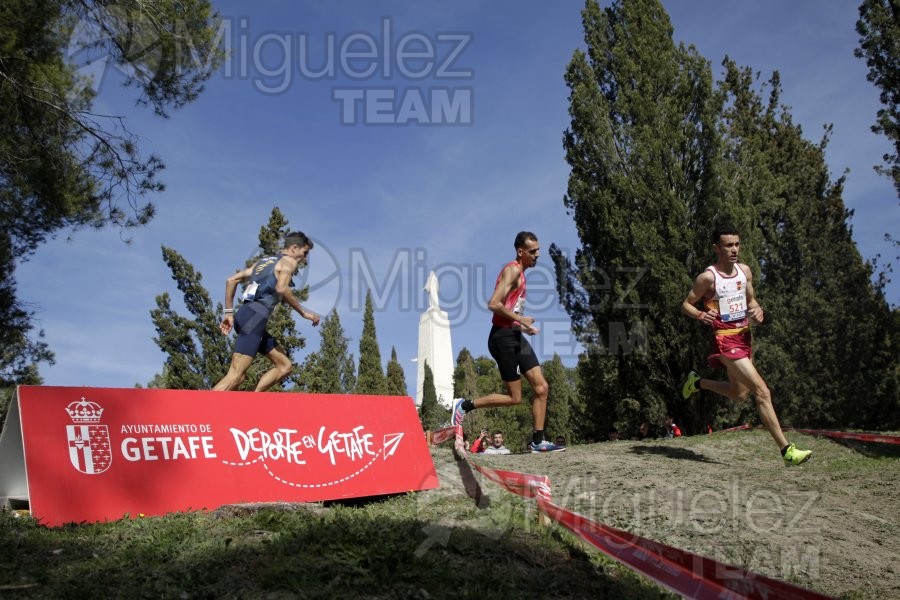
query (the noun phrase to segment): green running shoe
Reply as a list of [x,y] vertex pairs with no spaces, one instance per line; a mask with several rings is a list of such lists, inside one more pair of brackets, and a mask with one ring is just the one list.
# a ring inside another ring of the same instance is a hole
[[692,371],[688,374],[687,378],[682,387],[682,395],[685,400],[699,391],[697,384],[701,378],[696,371]]
[[790,443],[783,456],[784,462],[786,466],[792,466],[799,465],[805,462],[810,458],[812,451],[810,450],[800,450],[796,448],[795,444]]

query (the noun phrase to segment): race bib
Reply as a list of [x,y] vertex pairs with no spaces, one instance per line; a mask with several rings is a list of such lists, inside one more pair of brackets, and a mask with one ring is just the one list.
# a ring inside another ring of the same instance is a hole
[[731,322],[741,320],[746,318],[747,310],[746,294],[742,291],[719,298],[719,311],[720,317],[723,322]]
[[247,286],[243,293],[241,297],[243,301],[253,300],[258,287],[258,282],[254,282]]
[[523,314],[524,309],[525,299],[524,294],[517,299],[515,304],[512,309],[512,313],[513,312],[519,315]]

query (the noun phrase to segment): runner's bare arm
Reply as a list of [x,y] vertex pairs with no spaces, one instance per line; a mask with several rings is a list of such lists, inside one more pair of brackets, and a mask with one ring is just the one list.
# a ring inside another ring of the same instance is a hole
[[745,273],[747,281],[747,288],[746,292],[747,296],[747,305],[748,315],[751,321],[755,323],[762,323],[764,319],[764,311],[755,297],[755,293],[752,281],[752,272],[749,266],[741,263],[739,266]]
[[513,291],[518,287],[518,283],[520,272],[520,268],[512,264],[505,267],[488,303],[488,308],[494,313],[511,320],[519,322],[522,330],[531,335],[533,335],[539,331],[533,325],[535,318],[517,314],[504,305],[504,299]]
[[287,256],[283,256],[275,266],[276,282],[276,292],[282,297],[283,301],[302,316],[312,322],[313,326],[318,326],[320,319],[319,315],[302,307],[294,295],[290,285],[291,278],[297,267],[297,261]]
[[714,276],[706,270],[695,278],[692,288],[682,303],[682,312],[691,318],[699,320],[706,324],[711,324],[714,319],[718,316],[718,312],[712,309],[705,311],[699,310],[695,305],[707,296],[714,283]]
[[248,267],[235,273],[226,279],[225,304],[225,312],[220,326],[220,330],[224,335],[228,335],[233,328],[234,323],[233,318],[233,302],[236,289],[239,284],[250,276],[252,272],[252,267]]

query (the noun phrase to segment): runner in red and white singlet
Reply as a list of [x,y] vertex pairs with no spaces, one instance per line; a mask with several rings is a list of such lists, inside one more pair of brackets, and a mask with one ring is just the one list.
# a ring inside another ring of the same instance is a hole
[[502,378],[507,388],[507,394],[493,394],[472,400],[459,398],[454,404],[452,419],[453,425],[462,425],[465,414],[477,408],[518,405],[522,400],[521,374],[525,376],[533,390],[532,410],[534,431],[529,447],[532,453],[552,452],[565,450],[565,446],[558,446],[545,439],[544,427],[546,418],[548,387],[533,349],[523,334],[534,335],[539,331],[534,325],[534,317],[524,316],[524,305],[526,294],[525,270],[535,265],[540,254],[540,246],[534,233],[523,231],[517,234],[514,244],[517,259],[506,264],[498,276],[488,307],[493,312],[492,325],[488,340],[489,351],[497,363]]

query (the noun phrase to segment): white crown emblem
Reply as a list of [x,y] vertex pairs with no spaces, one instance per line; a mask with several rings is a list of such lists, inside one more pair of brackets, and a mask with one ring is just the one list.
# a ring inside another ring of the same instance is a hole
[[74,423],[80,423],[84,424],[99,423],[101,417],[104,410],[100,405],[93,401],[89,401],[82,397],[80,401],[72,402],[65,409]]

